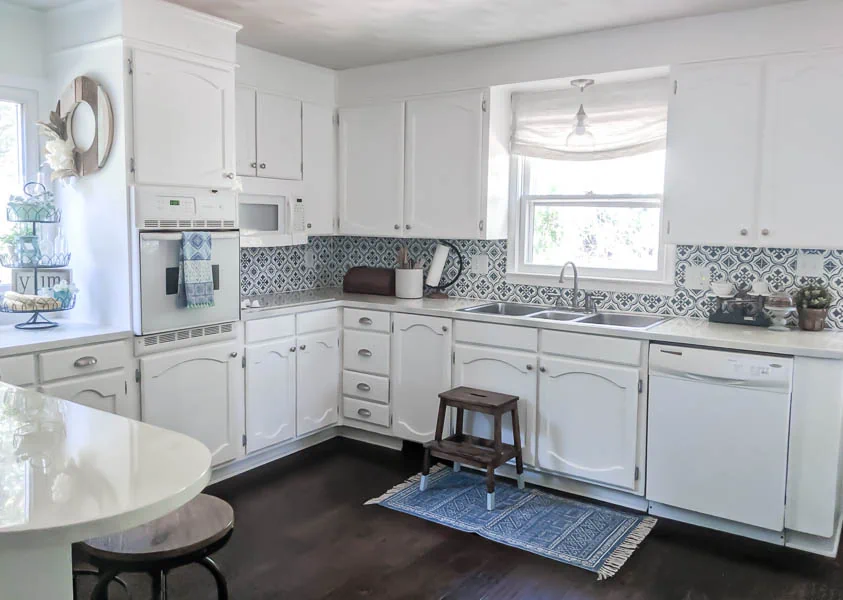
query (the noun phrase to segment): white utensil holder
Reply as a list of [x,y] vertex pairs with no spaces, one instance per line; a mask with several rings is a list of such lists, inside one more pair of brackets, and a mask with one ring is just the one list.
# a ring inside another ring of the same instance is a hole
[[417,299],[423,297],[423,269],[395,269],[396,277],[395,285],[396,287],[396,297],[408,299]]

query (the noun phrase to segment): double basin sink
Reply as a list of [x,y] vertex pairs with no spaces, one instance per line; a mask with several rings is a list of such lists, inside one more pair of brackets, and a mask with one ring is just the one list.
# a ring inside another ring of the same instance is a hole
[[646,329],[666,321],[670,318],[665,316],[622,313],[586,313],[555,308],[551,307],[516,303],[496,302],[468,308],[460,309],[460,312],[518,317],[587,324],[629,329]]

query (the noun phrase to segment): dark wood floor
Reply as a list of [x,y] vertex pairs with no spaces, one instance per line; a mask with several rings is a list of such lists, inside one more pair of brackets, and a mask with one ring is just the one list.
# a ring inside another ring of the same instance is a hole
[[[804,554],[662,520],[617,576],[605,582],[597,582],[593,574],[377,506],[363,506],[363,502],[420,470],[420,455],[415,448],[400,453],[338,439],[211,487],[208,491],[231,502],[235,511],[235,532],[228,546],[217,554],[218,562],[228,577],[232,600],[292,599],[425,599],[684,600],[843,600],[843,567],[839,561]],[[170,600],[215,598],[210,575],[193,565],[170,574]],[[146,600],[151,592],[142,577],[130,577],[134,600]],[[116,590],[110,598],[124,598]]]

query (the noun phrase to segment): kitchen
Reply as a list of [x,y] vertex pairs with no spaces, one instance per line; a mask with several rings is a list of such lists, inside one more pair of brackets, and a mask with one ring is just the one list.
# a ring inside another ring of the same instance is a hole
[[[53,237],[34,268],[72,275],[73,304],[54,294],[35,331],[15,328],[26,320],[7,298],[0,331],[0,381],[179,433],[200,441],[209,452],[208,491],[233,503],[238,526],[256,532],[253,490],[277,487],[278,497],[326,488],[346,499],[331,507],[370,536],[413,534],[448,557],[447,540],[489,557],[491,543],[407,516],[360,505],[394,487],[423,469],[419,446],[437,437],[439,394],[461,385],[517,396],[520,433],[507,416],[502,423],[502,444],[520,443],[528,489],[610,506],[649,528],[615,568],[575,570],[510,549],[505,569],[528,568],[555,593],[581,587],[597,598],[662,560],[694,576],[646,581],[651,596],[776,597],[783,585],[834,586],[841,522],[840,446],[843,441],[843,319],[835,167],[840,158],[840,4],[816,0],[677,14],[583,29],[538,40],[438,52],[374,55],[364,39],[344,53],[296,36],[261,37],[261,15],[221,13],[208,3],[76,2],[52,8],[2,5],[10,49],[25,43],[40,55],[0,62],[0,98],[18,107],[20,140],[38,140],[34,123],[62,111],[81,129],[86,118],[64,107],[69,82],[92,83],[103,111],[93,112],[95,162],[66,182],[51,182],[38,143],[20,143],[20,184],[41,180],[42,188],[12,189],[7,215],[54,193],[56,209],[31,232]],[[267,538],[255,541],[274,573],[257,575],[233,555],[254,550],[236,531],[218,561],[235,598],[266,593],[350,597],[355,586],[374,586],[376,597],[404,597],[373,574],[415,572],[410,553],[402,569],[365,554],[350,560],[369,580],[335,572],[323,582],[279,567]],[[213,305],[182,309],[185,239],[208,245],[202,262]],[[484,597],[477,587],[433,572],[416,597]],[[172,597],[204,597],[207,575],[175,572],[170,579]],[[473,436],[494,437],[494,419],[470,413],[458,422]],[[707,568],[729,571],[737,596],[700,582]],[[35,256],[24,238],[1,287]],[[500,495],[519,477],[514,465],[495,470]],[[757,582],[792,561],[787,582]],[[741,553],[760,557],[765,569],[748,574]],[[284,525],[272,534],[298,539],[295,527]],[[412,262],[397,270],[396,254],[405,250]],[[487,597],[503,596],[510,582],[502,581]],[[454,410],[442,426],[458,431]],[[668,548],[691,553],[680,564]],[[592,587],[593,574],[614,578]],[[496,493],[483,489],[483,508]]]

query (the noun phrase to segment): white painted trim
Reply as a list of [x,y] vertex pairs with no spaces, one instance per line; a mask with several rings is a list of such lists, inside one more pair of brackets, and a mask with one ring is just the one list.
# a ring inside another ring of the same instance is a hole
[[649,508],[649,514],[724,532],[781,546],[785,546],[785,535],[783,531],[773,531],[720,518],[670,506],[650,501]]
[[824,538],[804,533],[788,530],[785,531],[785,546],[791,548],[825,556],[832,558],[836,558],[838,552],[843,524],[843,514],[838,517],[834,533],[831,538]]
[[374,445],[393,450],[400,451],[403,446],[403,439],[390,435],[386,435],[357,428],[353,428],[348,426],[338,426],[338,435],[344,438],[350,439]]
[[35,181],[40,167],[40,144],[36,122],[39,118],[39,91],[32,89],[28,89],[11,86],[0,85],[0,99],[20,103],[23,107],[23,173],[25,181]]

